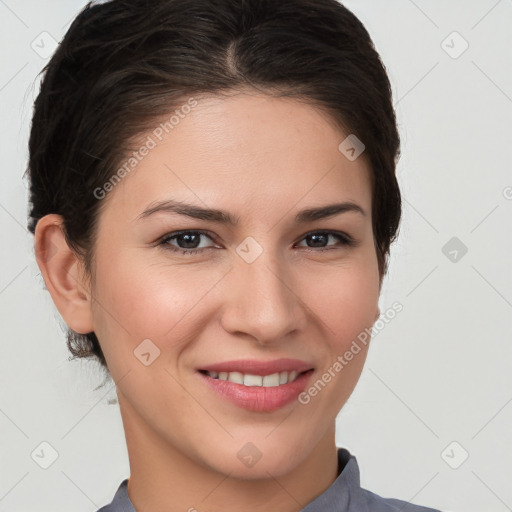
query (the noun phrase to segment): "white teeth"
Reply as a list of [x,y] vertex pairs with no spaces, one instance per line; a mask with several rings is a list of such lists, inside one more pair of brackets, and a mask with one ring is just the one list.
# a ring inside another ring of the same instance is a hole
[[229,381],[238,384],[244,384],[244,376],[242,373],[238,372],[229,372],[227,380]]
[[264,376],[250,374],[246,374],[239,372],[206,372],[210,377],[251,387],[253,386],[266,387],[274,387],[294,381],[298,376],[300,372],[294,371],[288,372],[286,371]]
[[268,375],[263,377],[263,386],[266,387],[274,387],[279,385],[279,377],[280,377],[279,373],[275,373],[275,374]]
[[249,374],[245,374],[243,384],[246,386],[262,386],[263,382],[263,377],[261,376],[253,375]]

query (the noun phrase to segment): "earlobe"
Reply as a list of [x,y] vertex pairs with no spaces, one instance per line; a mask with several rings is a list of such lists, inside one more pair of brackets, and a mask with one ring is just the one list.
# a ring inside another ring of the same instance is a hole
[[63,230],[63,220],[60,215],[50,214],[41,218],[36,225],[34,245],[36,259],[47,288],[62,318],[71,329],[78,333],[84,334],[94,331],[93,326],[91,308],[91,297],[89,288],[85,281],[82,261],[68,245]]

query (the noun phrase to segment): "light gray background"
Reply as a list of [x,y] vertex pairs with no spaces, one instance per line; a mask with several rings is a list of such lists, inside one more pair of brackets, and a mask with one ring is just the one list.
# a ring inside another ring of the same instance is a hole
[[[404,213],[399,240],[393,247],[390,271],[381,296],[381,312],[398,300],[405,309],[375,336],[361,380],[337,421],[337,443],[358,456],[363,486],[383,496],[396,497],[449,511],[472,512],[503,512],[512,510],[512,273],[511,269],[512,185],[512,0],[451,1],[403,0],[354,0],[344,2],[366,25],[387,68],[392,84],[402,140],[402,157],[397,170],[404,200]],[[0,362],[0,512],[93,511],[110,501],[120,481],[130,475],[122,425],[112,382],[95,391],[101,380],[93,364],[70,361],[58,317],[33,258],[32,237],[26,229],[27,189],[22,177],[26,164],[30,114],[39,85],[36,76],[47,60],[41,54],[52,45],[46,32],[58,41],[85,2],[77,0],[0,0],[1,66],[0,70],[1,146],[0,228],[2,351]],[[58,452],[58,458],[47,470],[40,467],[30,455],[46,440]],[[441,250],[455,236],[469,249],[454,262]],[[459,57],[463,37],[470,46]],[[449,466],[459,465],[466,451],[470,456],[456,470]]]

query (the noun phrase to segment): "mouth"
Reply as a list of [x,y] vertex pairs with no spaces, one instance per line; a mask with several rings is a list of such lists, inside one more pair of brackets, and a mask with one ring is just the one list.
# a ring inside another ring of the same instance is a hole
[[295,370],[278,372],[266,375],[258,375],[236,371],[226,372],[209,371],[205,370],[199,370],[200,373],[214,379],[225,381],[249,387],[275,387],[291,383],[295,381],[302,376],[315,370],[312,368],[301,372]]
[[272,412],[294,402],[306,386],[315,369],[312,365],[303,361],[291,359],[281,359],[272,361],[240,360],[220,363],[196,369],[202,380],[207,386],[206,390],[214,390],[216,395],[239,407],[256,412]]

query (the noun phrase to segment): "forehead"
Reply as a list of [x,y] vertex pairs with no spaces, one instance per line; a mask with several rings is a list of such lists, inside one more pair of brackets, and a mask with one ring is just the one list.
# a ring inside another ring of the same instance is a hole
[[191,108],[177,108],[154,123],[154,128],[141,135],[135,147],[150,148],[139,152],[137,163],[110,192],[108,210],[115,210],[120,214],[133,218],[151,202],[173,198],[220,207],[227,205],[243,218],[242,211],[275,214],[295,206],[302,207],[312,204],[325,204],[342,200],[355,200],[369,212],[371,201],[371,184],[369,171],[364,154],[352,162],[338,148],[347,136],[335,124],[330,116],[320,109],[292,98],[278,98],[260,94],[239,93],[231,96],[198,96],[194,103],[184,100],[183,105],[195,105]]

